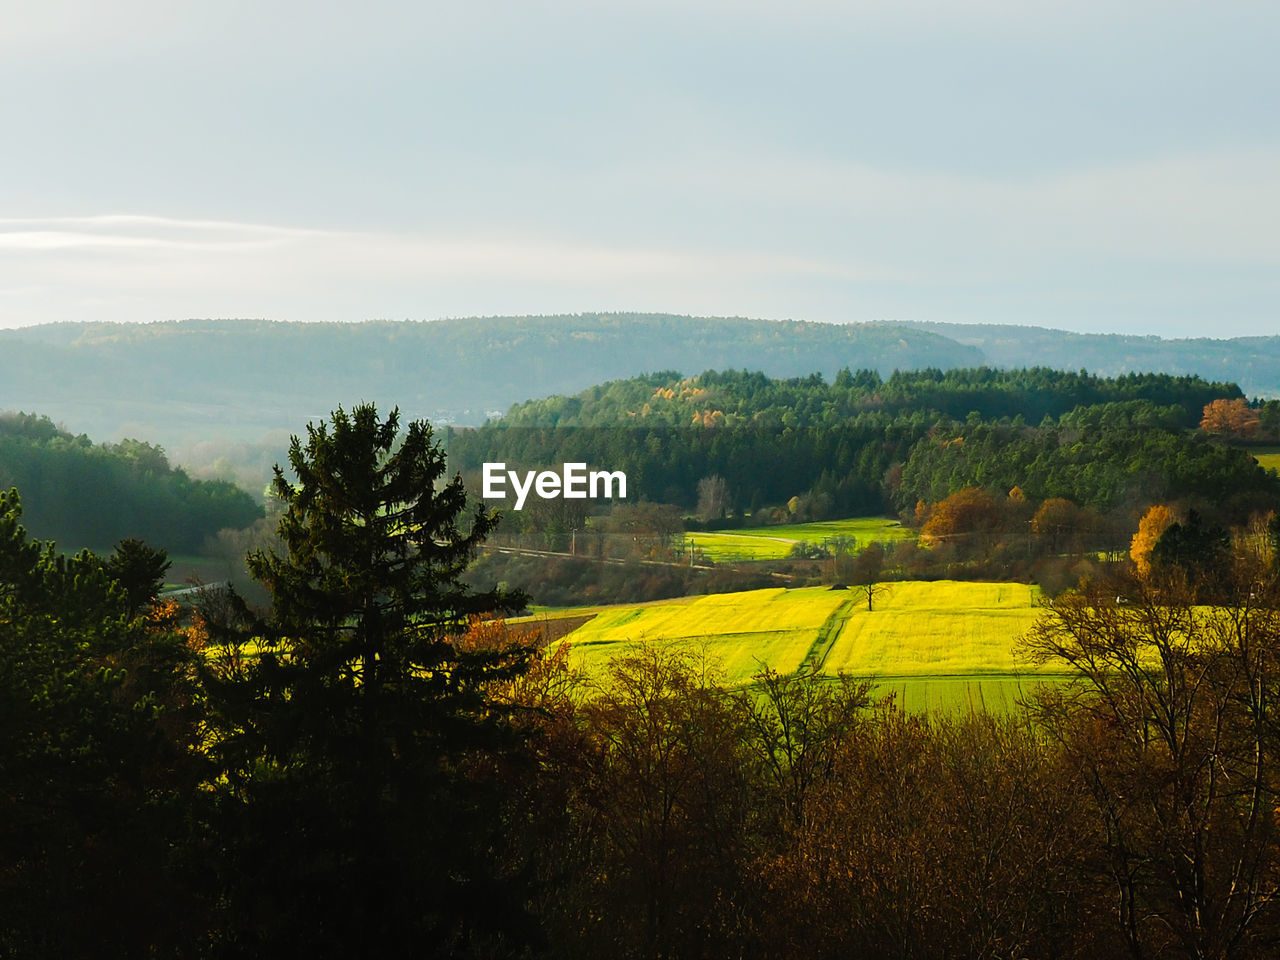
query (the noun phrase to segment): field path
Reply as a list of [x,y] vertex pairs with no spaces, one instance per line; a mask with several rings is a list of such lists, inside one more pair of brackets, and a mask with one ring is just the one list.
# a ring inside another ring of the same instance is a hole
[[724,539],[729,540],[747,538],[754,540],[772,541],[789,545],[793,545],[801,541],[794,539],[775,536],[749,535],[736,532],[704,531],[695,531],[696,536],[700,537]]
[[814,642],[802,664],[802,669],[808,668],[821,669],[836,640],[840,635],[845,625],[852,615],[856,597],[851,593],[847,600],[836,609],[819,628]]

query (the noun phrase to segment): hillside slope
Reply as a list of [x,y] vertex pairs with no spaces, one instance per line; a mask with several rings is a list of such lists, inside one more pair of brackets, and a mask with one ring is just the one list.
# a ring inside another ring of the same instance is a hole
[[902,322],[901,328],[928,331],[980,350],[989,364],[1005,367],[1051,365],[1060,369],[1087,369],[1091,372],[1111,377],[1132,372],[1159,372],[1175,374],[1197,374],[1209,379],[1232,380],[1249,396],[1280,397],[1280,336],[1225,339],[1200,338],[1182,339],[1106,334],[1083,334],[1029,326],[912,322]]
[[81,431],[107,439],[139,435],[171,447],[205,431],[252,440],[271,430],[299,430],[308,419],[327,415],[335,406],[368,399],[435,422],[477,423],[521,400],[584,389],[592,384],[654,370],[676,370],[693,375],[706,369],[749,368],[782,377],[821,372],[832,377],[841,367],[880,369],[969,366],[982,362],[980,352],[928,332],[878,324],[834,325],[785,321],[609,314],[592,315],[345,324],[278,323],[263,321],[199,320],[154,324],[61,324],[0,331],[0,409],[36,410]]

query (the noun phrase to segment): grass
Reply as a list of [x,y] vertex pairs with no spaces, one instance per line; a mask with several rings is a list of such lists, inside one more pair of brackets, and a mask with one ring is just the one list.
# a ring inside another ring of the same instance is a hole
[[975,705],[1004,711],[1036,683],[1058,679],[1062,673],[1018,659],[1014,643],[1041,615],[1038,589],[1023,584],[942,581],[894,583],[870,613],[857,591],[833,591],[826,588],[772,589],[598,609],[594,618],[568,635],[573,663],[589,675],[601,676],[609,660],[645,642],[676,643],[705,655],[730,684],[746,684],[764,666],[790,674],[807,661],[820,663],[823,672],[876,677],[880,693],[893,693],[907,709],[967,709]]
[[1255,454],[1255,458],[1265,469],[1280,471],[1280,451],[1274,452],[1265,452]]
[[782,559],[787,556],[796,541],[791,539],[744,535],[737,533],[695,532],[685,534],[686,549],[691,544],[713,562],[753,561]]
[[1039,684],[1055,679],[1048,675],[1029,677],[999,674],[962,677],[936,677],[888,678],[878,683],[873,695],[880,696],[893,695],[897,704],[909,712],[964,712],[985,710],[994,713],[1006,713],[1015,709],[1019,699],[1027,696]]
[[692,543],[714,562],[780,559],[788,555],[796,542],[821,543],[836,535],[854,537],[860,549],[873,541],[884,542],[913,538],[914,534],[896,521],[881,517],[865,517],[832,521],[738,529],[731,532],[700,532],[686,534],[686,544]]

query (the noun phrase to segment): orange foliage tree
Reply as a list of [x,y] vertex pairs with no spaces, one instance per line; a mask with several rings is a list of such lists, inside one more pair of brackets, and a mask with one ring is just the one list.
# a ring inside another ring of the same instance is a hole
[[1140,521],[1138,529],[1131,541],[1130,554],[1140,576],[1145,577],[1150,574],[1152,552],[1161,535],[1175,520],[1172,510],[1164,505],[1153,505]]
[[922,528],[922,536],[928,542],[992,531],[1000,522],[1000,511],[995,499],[980,487],[967,487],[934,504]]
[[1200,427],[1207,432],[1240,436],[1249,436],[1256,432],[1260,423],[1257,413],[1251,409],[1244,398],[1231,399],[1217,399],[1210,402],[1204,408]]
[[1040,504],[1030,522],[1031,530],[1036,537],[1046,543],[1050,552],[1056,554],[1069,542],[1081,523],[1081,510],[1076,504],[1065,498],[1055,497],[1047,499]]

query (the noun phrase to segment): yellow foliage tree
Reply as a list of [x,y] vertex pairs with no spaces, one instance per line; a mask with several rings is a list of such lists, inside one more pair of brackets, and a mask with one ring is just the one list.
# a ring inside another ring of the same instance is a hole
[[1140,576],[1145,577],[1149,575],[1151,569],[1150,558],[1156,544],[1162,534],[1175,520],[1173,511],[1165,505],[1153,505],[1140,521],[1138,529],[1131,541],[1130,554]]

